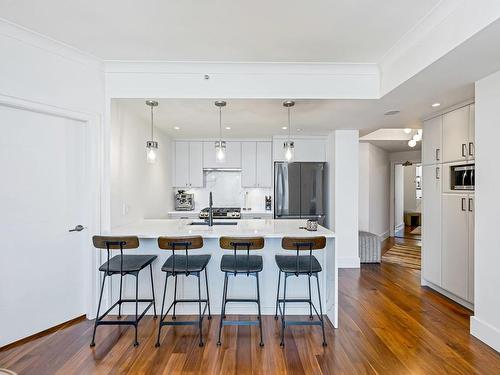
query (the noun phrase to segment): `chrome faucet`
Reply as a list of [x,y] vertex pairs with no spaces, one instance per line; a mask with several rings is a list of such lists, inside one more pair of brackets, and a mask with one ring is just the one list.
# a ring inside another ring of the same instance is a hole
[[213,205],[212,192],[210,192],[209,195],[209,203],[208,216],[207,223],[208,221],[208,226],[213,226]]

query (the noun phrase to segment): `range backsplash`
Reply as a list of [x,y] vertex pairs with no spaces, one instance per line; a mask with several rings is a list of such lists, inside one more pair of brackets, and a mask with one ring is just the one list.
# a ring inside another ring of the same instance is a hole
[[272,188],[243,188],[241,185],[241,172],[237,171],[204,171],[204,188],[192,188],[186,191],[194,194],[195,206],[195,211],[199,211],[203,208],[208,206],[209,192],[212,191],[213,195],[213,203],[215,207],[239,207],[243,208],[245,203],[245,195],[247,192],[247,207],[252,208],[253,211],[265,211],[265,195],[272,195]]

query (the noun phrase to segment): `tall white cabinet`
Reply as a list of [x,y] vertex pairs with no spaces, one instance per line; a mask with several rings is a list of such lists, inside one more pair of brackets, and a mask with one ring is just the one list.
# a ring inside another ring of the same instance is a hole
[[422,276],[423,282],[463,304],[473,305],[474,299],[473,291],[474,283],[474,191],[452,190],[450,186],[452,165],[474,163],[475,148],[474,141],[474,103],[453,110],[424,122],[422,151],[423,168],[422,187],[423,191],[422,212]]

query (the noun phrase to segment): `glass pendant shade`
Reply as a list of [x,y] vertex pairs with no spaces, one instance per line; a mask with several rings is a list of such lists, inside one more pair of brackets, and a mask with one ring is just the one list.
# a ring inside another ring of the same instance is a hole
[[224,141],[216,141],[215,144],[216,154],[216,158],[217,162],[223,162],[225,161],[226,153],[226,142]]
[[152,141],[148,141],[146,145],[146,152],[147,162],[150,163],[155,163],[157,158],[158,146],[158,142]]
[[417,143],[414,139],[412,139],[408,141],[408,146],[411,147],[415,147]]
[[285,155],[285,160],[288,162],[292,161],[294,154],[294,142],[292,141],[288,141],[284,142],[284,148],[285,152],[284,157]]

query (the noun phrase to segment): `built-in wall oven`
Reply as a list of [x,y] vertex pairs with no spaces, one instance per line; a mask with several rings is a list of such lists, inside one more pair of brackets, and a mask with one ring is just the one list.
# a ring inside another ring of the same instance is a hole
[[475,189],[475,164],[465,164],[459,165],[450,166],[450,190],[461,190],[470,191]]

